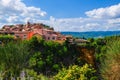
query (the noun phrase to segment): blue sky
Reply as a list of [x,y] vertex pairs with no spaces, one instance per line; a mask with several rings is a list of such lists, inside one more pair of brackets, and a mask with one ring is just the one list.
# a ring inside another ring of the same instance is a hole
[[0,0],[0,26],[2,26],[8,24],[18,24],[22,23],[24,24],[28,21],[30,21],[32,23],[36,22],[39,23],[43,23],[49,25],[55,29],[57,31],[69,31],[76,32],[95,31],[113,31],[120,30],[120,0]]
[[56,18],[71,18],[82,17],[86,17],[85,12],[90,10],[99,8],[104,7],[106,7],[120,3],[120,0],[23,0],[24,3],[29,6],[35,6],[42,9],[43,10],[47,12],[47,13],[46,17],[49,18],[49,16],[54,16]]

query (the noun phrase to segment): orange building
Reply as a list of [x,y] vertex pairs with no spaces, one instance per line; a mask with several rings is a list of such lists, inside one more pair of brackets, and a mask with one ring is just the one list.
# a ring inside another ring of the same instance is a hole
[[36,35],[41,37],[46,40],[66,40],[66,37],[58,32],[56,32],[52,29],[54,28],[47,27],[46,29],[46,26],[42,24],[38,23],[36,23],[32,24],[28,22],[26,25],[21,24],[13,25],[8,25],[2,26],[4,27],[0,30],[0,34],[6,34],[4,35],[8,34],[16,36],[14,37],[16,38],[20,38],[22,40],[26,40],[24,39],[28,40],[32,38],[32,36],[36,36]]
[[25,31],[23,32],[14,32],[14,36],[17,38],[19,38],[23,40],[27,39],[27,40],[31,39],[34,33],[31,31]]

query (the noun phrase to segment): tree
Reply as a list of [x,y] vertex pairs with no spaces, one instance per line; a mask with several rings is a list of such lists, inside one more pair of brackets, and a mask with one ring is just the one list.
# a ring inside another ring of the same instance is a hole
[[0,71],[2,71],[3,75],[3,76],[10,77],[10,75],[18,76],[21,70],[27,66],[27,62],[29,58],[29,54],[28,49],[26,45],[27,44],[21,43],[15,43],[15,44],[12,42],[9,43],[3,46],[0,46]]

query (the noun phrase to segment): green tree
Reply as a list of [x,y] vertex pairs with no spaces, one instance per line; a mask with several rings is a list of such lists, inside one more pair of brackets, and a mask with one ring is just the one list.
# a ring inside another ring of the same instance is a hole
[[23,68],[27,66],[27,62],[29,58],[29,54],[28,49],[26,45],[27,44],[21,43],[15,43],[15,45],[13,42],[9,43],[3,46],[0,46],[0,71],[5,75],[2,75],[8,77],[9,76],[10,78],[10,75],[18,76],[20,72]]
[[12,41],[15,41],[14,36],[8,35],[0,35],[0,41],[4,44],[6,44]]

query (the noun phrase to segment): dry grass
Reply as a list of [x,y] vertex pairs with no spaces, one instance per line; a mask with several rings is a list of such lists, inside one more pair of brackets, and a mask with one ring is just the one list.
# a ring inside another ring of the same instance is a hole
[[112,43],[109,43],[108,48],[106,54],[106,58],[105,58],[103,63],[102,66],[101,71],[102,77],[106,80],[120,80],[120,40],[116,40],[118,41],[112,41]]

